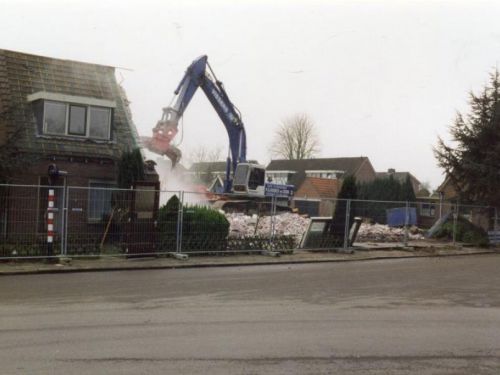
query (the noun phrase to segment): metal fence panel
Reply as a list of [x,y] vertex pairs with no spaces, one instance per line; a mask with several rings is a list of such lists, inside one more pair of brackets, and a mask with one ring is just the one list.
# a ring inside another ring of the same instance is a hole
[[[223,197],[206,192],[160,191],[147,187],[139,189],[118,189],[94,184],[90,187],[0,185],[0,258],[63,256],[127,256],[158,255],[170,253],[209,254],[258,253],[263,251],[328,250],[384,246],[416,246],[421,241],[435,241],[452,244],[469,243],[484,245],[489,236],[496,241],[498,226],[497,210],[491,207],[439,202],[430,200],[419,202],[404,202],[328,199],[312,200],[315,204],[310,206],[307,199],[300,199],[299,204],[275,197],[246,198],[235,196]],[[312,219],[307,215],[313,208],[321,217]]]
[[[69,187],[67,195],[67,219],[66,242],[66,254],[72,256],[121,255],[131,256],[150,255],[176,251],[178,231],[177,224],[177,218],[172,217],[165,205],[158,210],[158,201],[167,201],[174,196],[178,197],[178,192],[157,191],[153,189],[123,189],[96,187]],[[160,233],[166,234],[161,237]]]
[[61,256],[64,234],[64,188],[54,186],[8,185],[2,184],[0,188],[0,258],[36,257]]
[[362,223],[357,237],[356,242],[361,243],[393,243],[405,244],[408,209],[406,202],[380,201],[362,201],[353,201],[352,205],[353,214],[358,217],[362,218]]

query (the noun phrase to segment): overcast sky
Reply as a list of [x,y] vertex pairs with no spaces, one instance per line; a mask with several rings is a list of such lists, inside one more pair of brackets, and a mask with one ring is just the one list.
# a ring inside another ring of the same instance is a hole
[[[241,110],[247,133],[248,157],[265,164],[270,160],[269,148],[274,130],[283,119],[297,113],[306,113],[315,123],[321,142],[321,157],[368,156],[377,171],[393,168],[400,171],[409,171],[422,181],[437,187],[443,178],[432,153],[438,134],[448,140],[448,128],[458,111],[467,111],[467,93],[481,89],[500,60],[500,2],[372,1],[349,2],[331,1],[71,1],[18,1],[0,0],[0,48],[126,68],[117,70],[118,79],[124,86],[130,99],[135,122],[141,135],[148,135],[161,115],[161,108],[169,104],[174,91],[186,68],[198,56],[206,53],[218,78],[223,82],[232,101]],[[179,147],[187,154],[200,145],[210,148],[218,146],[227,152],[228,142],[224,127],[200,89],[184,114],[183,131],[178,134]]]

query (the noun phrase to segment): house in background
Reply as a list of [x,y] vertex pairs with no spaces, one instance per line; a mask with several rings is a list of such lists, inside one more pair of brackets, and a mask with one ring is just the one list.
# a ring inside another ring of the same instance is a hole
[[424,197],[424,196],[417,197],[417,200],[415,204],[417,211],[417,223],[420,228],[429,228],[433,226],[441,217],[443,213],[443,207],[442,202],[438,194],[433,194],[433,195]]
[[458,205],[458,211],[461,216],[467,219],[475,225],[480,227],[487,231],[493,228],[495,224],[494,221],[495,209],[491,207],[485,207],[482,205],[474,205],[473,203],[465,204],[460,204],[460,195],[450,176],[446,176],[444,181],[436,190],[439,197],[439,207],[440,215],[443,216],[454,211]]
[[332,216],[335,205],[335,200],[331,197],[337,197],[341,185],[340,180],[314,177],[306,177],[301,185],[294,195],[293,202],[293,206],[302,214],[307,214],[310,216]]
[[[292,201],[292,206],[298,209],[300,213],[307,213],[312,216],[328,216],[332,214],[334,203],[333,199],[337,198],[344,176],[353,175],[358,182],[369,182],[375,179],[376,173],[368,157],[347,157],[343,158],[326,158],[295,160],[272,160],[267,167],[266,172],[266,179],[276,183],[295,185],[296,192]],[[330,202],[326,201],[330,198]]]
[[392,177],[395,180],[403,184],[409,176],[413,189],[416,196],[419,196],[423,190],[423,186],[421,182],[414,176],[409,172],[400,172],[390,167],[386,172],[376,172],[376,178],[388,178]]
[[386,172],[377,172],[376,174],[377,178],[394,178],[397,182],[404,183],[408,177],[409,178],[414,192],[417,199],[416,207],[417,221],[419,226],[425,228],[431,227],[441,216],[442,212],[442,208],[439,204],[440,200],[438,196],[431,196],[430,193],[416,177],[409,172],[400,172],[390,167]]
[[355,176],[358,182],[368,182],[374,180],[376,175],[373,167],[368,157],[345,157],[343,158],[321,158],[313,159],[291,160],[281,159],[271,160],[266,169],[266,179],[271,178],[274,183],[292,184],[298,189],[307,177],[323,178],[328,179],[342,179],[344,176],[351,175]]
[[[77,186],[86,188],[79,193],[77,207],[67,213],[86,231],[91,224],[100,222],[111,212],[111,191],[99,189],[117,186],[117,165],[123,153],[139,146],[137,133],[132,121],[124,91],[115,80],[115,67],[52,58],[0,49],[0,147],[7,145],[16,152],[12,156],[26,160],[25,165],[10,176],[9,181],[14,184],[68,186]],[[12,205],[20,203],[14,199],[8,199],[8,213],[17,217],[3,217],[2,229],[4,233],[15,232],[14,223],[22,222],[24,232],[34,233],[25,227],[35,221],[21,215],[33,215],[33,211],[17,210]],[[35,192],[29,193],[38,197],[30,209],[38,210],[36,225],[41,233],[46,232],[44,217],[47,205],[47,188],[40,188]],[[51,164],[68,173],[50,182],[48,175],[48,169]],[[62,190],[56,188],[56,206],[62,213]],[[148,171],[148,179],[154,182],[158,176],[152,171]],[[61,221],[56,219],[56,233]],[[14,195],[14,188],[9,192]]]

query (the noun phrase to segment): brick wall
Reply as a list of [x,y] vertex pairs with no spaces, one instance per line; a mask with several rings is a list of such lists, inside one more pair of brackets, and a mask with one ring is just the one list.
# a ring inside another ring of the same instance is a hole
[[39,184],[41,178],[46,178],[48,175],[48,167],[51,163],[55,163],[59,170],[67,171],[68,175],[64,177],[67,186],[76,186],[89,187],[89,180],[103,180],[116,181],[117,171],[117,167],[113,162],[105,160],[101,161],[80,161],[76,162],[66,161],[56,161],[44,160],[34,164],[23,171],[19,171],[18,175],[12,177],[12,184]]

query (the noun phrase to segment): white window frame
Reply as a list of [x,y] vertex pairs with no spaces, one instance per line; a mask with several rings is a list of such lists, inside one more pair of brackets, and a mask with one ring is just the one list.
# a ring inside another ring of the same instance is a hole
[[[337,179],[345,173],[345,171],[339,170],[305,170],[306,177],[321,178],[330,179],[334,180]],[[330,175],[330,177],[327,176]]]
[[[48,135],[57,136],[61,136],[85,139],[91,139],[98,140],[107,141],[111,139],[111,134],[113,109],[110,107],[96,106],[98,105],[81,104],[69,102],[64,102],[53,100],[43,100],[43,134]],[[65,133],[54,133],[48,131],[45,119],[46,115],[46,103],[54,103],[63,104],[66,106]],[[108,111],[108,131],[107,138],[92,137],[90,136],[91,112],[92,108],[104,109]],[[71,134],[69,131],[70,123],[69,125],[70,117],[70,107],[73,106],[86,107],[85,120],[85,135]]]
[[266,171],[265,179],[267,182],[269,178],[271,178],[273,182],[278,183],[286,184],[289,180],[289,176],[295,174],[296,172],[297,171],[285,170],[272,170],[270,171]]

